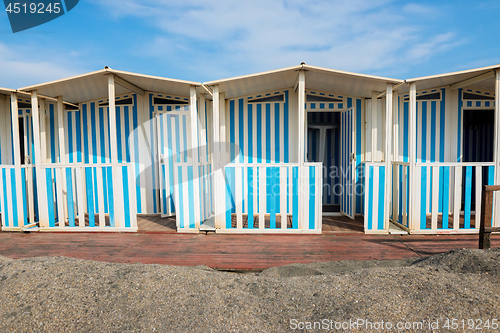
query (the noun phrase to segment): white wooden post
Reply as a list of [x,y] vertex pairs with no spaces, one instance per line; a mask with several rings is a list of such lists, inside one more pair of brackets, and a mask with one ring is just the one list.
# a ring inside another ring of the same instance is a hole
[[370,118],[370,122],[371,126],[370,130],[371,136],[371,161],[376,163],[378,154],[377,147],[377,141],[378,135],[377,137],[378,125],[377,127],[378,121],[378,107],[377,98],[378,92],[374,91],[372,91],[371,103]]
[[306,196],[309,196],[309,187],[306,188],[306,181],[304,178],[305,148],[305,121],[306,123],[305,114],[305,70],[300,70],[298,74],[298,149],[298,162],[299,166],[298,170],[299,178],[298,182],[299,190],[299,207],[298,216],[299,214],[298,229],[304,229],[308,225],[303,207],[308,200],[306,201]]
[[15,173],[16,199],[17,207],[12,209],[17,209],[18,215],[18,227],[24,227],[24,214],[23,203],[22,182],[26,181],[22,179],[20,151],[19,132],[18,104],[17,93],[13,92],[11,95],[11,113],[12,131],[13,149]]
[[41,158],[40,162],[42,163],[46,163],[47,161],[47,156],[46,129],[46,107],[45,103],[46,103],[45,99],[39,99],[39,114],[40,144],[40,158]]
[[386,113],[385,122],[386,120],[385,129],[385,156],[384,158],[386,171],[385,180],[386,180],[385,187],[385,200],[384,227],[387,231],[389,227],[390,210],[392,183],[392,164],[393,156],[392,152],[393,120],[393,88],[392,84],[388,83],[386,87]]
[[124,199],[129,201],[129,198],[123,198],[123,186],[121,177],[122,171],[118,164],[117,147],[116,117],[115,96],[115,89],[114,74],[108,74],[108,88],[109,110],[109,123],[108,123],[110,134],[111,161],[112,169],[113,191],[115,222],[115,227],[119,228],[121,227],[125,227],[124,220]]
[[42,132],[45,137],[45,100],[40,100],[42,114],[41,118],[38,107],[38,102],[39,102],[36,91],[32,91],[31,96],[32,111],[33,131],[34,148],[35,168],[37,179],[37,187],[38,197],[34,200],[38,200],[39,222],[39,226],[43,228],[45,227],[49,227],[47,191],[46,186],[46,175],[45,170],[40,167],[46,156],[42,156],[41,152],[46,150],[45,146],[42,148],[41,138]]
[[[225,93],[220,91],[219,96],[219,118],[220,116],[219,125],[219,130],[218,143],[220,147],[220,156],[219,154],[220,163],[228,163],[230,159],[229,148],[229,140],[226,140],[226,106]],[[215,101],[215,96],[214,99]]]
[[192,202],[194,210],[195,222],[195,228],[200,228],[200,208],[201,206],[199,180],[199,138],[198,133],[199,129],[198,124],[197,99],[195,86],[190,86],[190,103],[189,107],[190,113],[191,135],[192,153],[193,175],[193,179],[191,180],[193,184],[193,190],[194,198],[192,198]]
[[409,104],[409,151],[410,179],[409,198],[409,214],[408,214],[410,218],[409,225],[410,230],[414,230],[417,226],[419,222],[418,219],[418,207],[415,206],[415,199],[417,195],[421,195],[419,193],[415,193],[415,185],[417,180],[415,176],[416,166],[416,120],[416,109],[417,105],[416,96],[416,82],[410,83]]
[[213,182],[212,186],[213,192],[213,200],[215,216],[215,227],[221,229],[225,229],[225,224],[223,219],[223,215],[225,198],[224,187],[222,186],[223,180],[223,172],[220,159],[221,154],[220,150],[221,144],[219,136],[220,134],[220,127],[219,123],[220,117],[220,102],[219,85],[213,87],[212,129],[212,162]]
[[[494,151],[495,173],[495,185],[500,185],[500,68],[495,71],[495,122],[494,133],[495,137],[494,142]],[[493,226],[497,227],[500,226],[500,222],[498,217],[500,216],[500,196],[497,191],[494,197]]]
[[[67,164],[66,151],[65,131],[64,120],[64,110],[63,97],[58,95],[57,100],[57,104],[58,126],[59,148],[60,159],[59,160],[62,165]],[[66,174],[65,169],[62,173],[62,181],[63,197],[64,217],[59,217],[59,226],[62,227],[64,226],[64,220],[68,217],[67,194],[66,178]]]

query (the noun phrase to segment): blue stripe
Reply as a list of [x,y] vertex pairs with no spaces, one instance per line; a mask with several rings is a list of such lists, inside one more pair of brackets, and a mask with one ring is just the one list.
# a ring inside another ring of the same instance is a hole
[[315,227],[315,216],[316,194],[316,190],[315,177],[316,179],[315,171],[315,167],[310,165],[309,170],[309,187],[310,185],[309,192],[309,229],[314,231]]
[[248,228],[253,230],[254,226],[254,218],[253,213],[254,215],[253,204],[254,206],[253,197],[254,199],[253,169],[254,168],[251,167],[247,168],[247,174],[248,192],[248,196],[247,194],[248,200],[247,199],[248,205]]
[[266,146],[266,163],[270,163],[271,161],[271,133],[271,114],[270,103],[266,103],[265,108],[266,106],[266,134],[265,138]]
[[184,218],[184,209],[183,190],[183,186],[182,167],[178,165],[177,169],[178,175],[178,183],[179,201],[178,199],[179,205],[177,211],[179,215],[179,222],[180,228],[185,228]]
[[284,142],[283,140],[284,148],[284,154],[283,159],[284,163],[289,163],[289,114],[288,99],[288,95],[289,93],[287,89],[284,93],[285,93],[284,114]]
[[[193,176],[193,167],[188,165],[187,170],[187,174],[188,180],[187,178],[188,184],[188,190],[189,198],[194,198],[193,181],[194,183]],[[195,223],[194,208],[192,205],[189,210],[189,227],[191,228],[195,228]]]
[[69,163],[73,163],[74,159],[74,155],[75,153],[73,150],[73,128],[72,124],[73,112],[69,112],[67,113],[68,117],[68,143],[69,159]]
[[1,213],[5,215],[5,226],[8,227],[10,226],[9,221],[9,216],[8,201],[7,186],[6,169],[4,168],[2,169],[3,191],[3,205],[4,209]]
[[253,163],[253,112],[253,106],[252,104],[248,104],[248,132],[248,139],[247,137],[248,145],[248,163]]
[[446,166],[442,168],[444,169],[443,189],[443,215],[442,228],[444,229],[448,229],[449,221],[449,179],[450,167]]
[[182,116],[183,120],[183,136],[184,140],[183,144],[184,144],[183,150],[184,162],[188,162],[188,152],[187,143],[188,139],[187,132],[187,116],[184,115]]
[[100,134],[100,147],[101,153],[100,151],[101,157],[101,163],[105,163],[106,162],[105,155],[105,141],[104,122],[104,112],[102,107],[99,107],[99,114]]
[[294,229],[298,229],[298,207],[299,203],[298,198],[298,178],[299,176],[298,167],[292,167],[292,190],[293,192],[292,196],[293,202],[292,209],[293,207],[292,218],[292,228]]
[[472,166],[466,166],[465,188],[465,197],[464,218],[464,227],[465,229],[469,229],[470,227],[471,209],[471,203],[472,181]]
[[21,171],[21,179],[23,203],[23,208],[24,212],[23,217],[23,226],[28,224],[28,220],[27,218],[28,212],[27,207],[26,182],[24,181],[26,178],[26,169],[22,168]]
[[[152,172],[152,181],[153,187],[151,191],[152,191],[153,205],[153,212],[156,213],[158,212],[157,207],[157,202],[156,198],[157,194],[156,188],[156,181],[155,172]],[[149,119],[152,120],[153,118],[154,107],[153,102],[153,94],[149,94],[149,102],[150,110]],[[150,121],[150,131],[151,135],[150,140],[150,147],[154,147],[155,142],[154,141],[154,135],[153,137],[154,130],[153,121]],[[155,169],[155,150],[151,148],[151,164]],[[178,123],[177,121],[177,127],[175,128],[179,128]]]
[[130,227],[130,211],[129,194],[128,177],[127,166],[122,166],[122,179],[123,183],[124,203],[124,209],[125,227],[128,228]]
[[409,136],[409,122],[408,115],[409,117],[409,112],[408,107],[409,109],[409,104],[408,102],[404,102],[404,108],[403,114],[404,112],[403,120],[404,118],[403,125],[403,161],[408,163],[409,159],[408,151],[409,149],[409,144],[408,140]]
[[176,139],[176,162],[181,162],[180,155],[181,155],[180,138],[180,116],[176,115],[174,115],[175,125],[175,129],[176,127],[177,131],[175,131]]
[[230,152],[230,162],[233,162],[235,159],[235,144],[235,112],[234,108],[235,108],[234,100],[231,100],[230,103],[230,147],[231,145]]
[[47,193],[48,205],[48,209],[49,227],[55,227],[54,205],[53,199],[54,200],[52,184],[52,173],[50,168],[46,168],[46,185]]
[[168,139],[167,148],[168,163],[169,179],[170,188],[169,191],[169,196],[171,211],[170,213],[174,213],[176,210],[174,199],[174,168],[173,159],[172,152],[173,154],[172,141],[171,120],[171,116],[167,115],[167,141]]
[[463,102],[462,99],[462,93],[463,89],[461,88],[460,88],[458,93],[459,99],[457,114],[458,114],[458,119],[457,146],[457,162],[461,162],[461,136],[462,126],[461,119]]
[[105,174],[104,170],[106,169],[108,186],[109,202],[109,210],[110,226],[113,227],[115,226],[115,222],[114,201],[114,193],[112,175],[112,167],[103,168],[103,175]]
[[117,154],[118,163],[122,163],[123,162],[122,151],[122,146],[121,135],[122,137],[121,130],[121,118],[120,107],[116,106],[115,108],[116,118],[116,126]]
[[[427,162],[427,133],[427,101],[422,101],[421,107],[422,109],[422,138],[422,148],[421,156],[422,162]],[[418,129],[417,132],[418,134]]]
[[226,177],[226,225],[226,229],[230,229],[232,225],[231,222],[232,208],[233,210],[232,199],[232,189],[230,184],[230,180],[232,177],[232,172],[233,168],[227,167],[226,168],[226,173],[225,171]]
[[134,146],[135,172],[136,194],[137,213],[142,213],[142,201],[141,192],[140,169],[139,147],[138,136],[138,125],[137,102],[137,95],[133,94],[133,125],[134,133],[133,131],[134,139]]
[[[361,186],[358,170],[360,165],[362,161],[361,157],[362,151],[362,141],[361,137],[362,133],[361,110],[361,99],[356,99],[356,185],[356,189]],[[356,213],[362,214],[361,202],[362,198],[362,191],[356,191]],[[399,107],[399,102],[398,105]]]
[[[367,221],[367,227],[368,231],[373,229],[372,225],[373,213],[373,200],[369,200],[368,202]],[[374,191],[373,184],[374,180],[373,179],[373,166],[369,166],[369,175],[368,196],[369,198],[373,198]]]
[[129,107],[130,106],[124,106],[124,133],[123,133],[125,140],[125,148],[126,162],[129,163],[131,162],[131,156],[129,138],[130,128]]
[[244,156],[245,152],[244,151],[244,144],[243,144],[245,139],[244,136],[244,101],[241,97],[241,99],[239,99],[239,147],[239,154],[240,158],[239,159],[240,163],[244,163]]
[[11,187],[12,205],[13,221],[13,225],[14,227],[18,227],[18,220],[19,222],[18,213],[17,190],[17,189],[15,173],[15,169],[11,169]]
[[91,117],[91,129],[92,139],[91,137],[92,143],[92,149],[93,155],[92,157],[93,163],[97,163],[97,143],[96,122],[96,117],[95,102],[90,103]]
[[87,198],[87,210],[89,217],[89,226],[91,227],[95,227],[94,203],[93,199],[92,178],[92,168],[86,166],[85,171],[86,192]]
[[75,227],[75,216],[74,212],[73,193],[72,171],[71,168],[66,168],[66,180],[67,194],[68,214],[69,226],[71,227]]
[[87,165],[89,162],[89,153],[88,130],[87,111],[87,104],[83,104],[82,107],[83,122],[83,126],[84,132],[83,130],[84,144],[84,160]]
[[378,230],[384,230],[384,226],[385,200],[385,166],[381,166],[379,170],[379,199],[378,220]]
[[257,138],[256,136],[257,142],[257,163],[262,163],[262,109],[261,104],[257,104],[257,134],[256,132]]
[[275,160],[276,164],[281,162],[280,157],[280,105],[279,103],[275,103]]
[[56,163],[55,143],[55,138],[54,127],[55,129],[54,120],[55,122],[54,115],[54,105],[50,103],[49,107],[50,117],[49,122],[50,120],[50,133],[51,153],[51,161],[52,163]]
[[430,155],[430,162],[435,162],[436,160],[435,152],[436,144],[436,101],[432,101],[431,104],[431,136],[430,141],[431,139],[430,146],[430,150],[431,148]]
[[420,213],[420,229],[422,230],[426,229],[426,206],[427,184],[427,167],[422,167],[421,170],[421,192]]

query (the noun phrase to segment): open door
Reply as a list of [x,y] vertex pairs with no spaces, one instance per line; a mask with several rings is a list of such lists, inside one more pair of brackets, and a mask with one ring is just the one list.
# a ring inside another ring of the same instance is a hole
[[341,178],[342,184],[341,207],[341,213],[353,219],[355,213],[353,197],[355,181],[355,156],[354,152],[355,140],[353,128],[354,112],[352,107],[342,112],[341,117]]
[[175,197],[175,181],[174,164],[187,162],[189,142],[188,131],[190,118],[189,112],[183,111],[156,111],[157,149],[158,155],[157,164],[158,162],[159,177],[160,203],[161,215],[163,217],[176,216]]

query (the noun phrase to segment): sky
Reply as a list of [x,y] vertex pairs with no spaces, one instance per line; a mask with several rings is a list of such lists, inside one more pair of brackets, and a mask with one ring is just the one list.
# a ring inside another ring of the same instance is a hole
[[315,66],[401,79],[405,79],[492,65],[500,64],[500,1],[492,0],[464,1],[460,0],[444,1],[338,0],[284,1],[262,0],[243,1],[199,0],[170,1],[166,0],[81,0],[74,9],[55,20],[22,32],[12,33],[6,12],[0,15],[0,87],[17,88],[98,70],[108,66],[115,69],[178,79],[203,82],[298,65],[302,62]]

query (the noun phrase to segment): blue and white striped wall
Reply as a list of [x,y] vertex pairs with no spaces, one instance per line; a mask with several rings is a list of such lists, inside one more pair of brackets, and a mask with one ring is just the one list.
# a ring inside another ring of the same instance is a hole
[[365,233],[386,233],[387,223],[389,221],[385,221],[385,200],[389,200],[385,196],[385,189],[386,169],[385,164],[369,162],[365,164],[364,168],[366,173],[365,176],[365,210],[364,215]]

